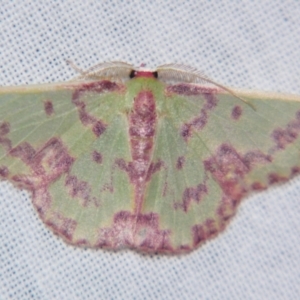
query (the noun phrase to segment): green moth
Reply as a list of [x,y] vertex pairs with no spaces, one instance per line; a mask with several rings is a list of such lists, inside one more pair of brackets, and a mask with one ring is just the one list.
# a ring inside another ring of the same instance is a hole
[[167,253],[172,254],[189,252],[224,230],[229,221],[235,213],[241,200],[251,192],[263,190],[274,184],[286,181],[300,172],[300,96],[234,91],[213,82],[192,68],[176,64],[160,66],[154,71],[138,68],[123,62],[101,63],[85,71],[78,70],[82,75],[74,81],[55,84],[0,88],[0,179],[9,181],[17,187],[31,192],[33,204],[44,223],[55,233],[71,244],[85,247],[114,249],[129,248],[148,253]]

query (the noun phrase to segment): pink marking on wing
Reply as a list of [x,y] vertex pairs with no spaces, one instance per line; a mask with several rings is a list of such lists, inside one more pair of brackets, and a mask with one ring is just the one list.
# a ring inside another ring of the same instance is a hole
[[69,155],[67,148],[64,145],[62,141],[58,138],[53,137],[45,143],[45,145],[40,148],[36,153],[35,159],[37,163],[43,165],[45,169],[52,172],[55,179],[63,173],[68,172],[75,159]]
[[112,183],[112,179],[110,179],[110,183],[108,183],[104,184],[100,191],[102,192],[105,191],[109,191],[111,193],[115,192],[114,191],[114,189]]
[[10,150],[9,155],[11,155],[18,158],[31,168],[32,172],[31,174],[20,174],[16,175],[12,178],[15,183],[22,188],[33,190],[43,186],[47,186],[63,174],[68,172],[75,159],[71,157],[60,139],[53,137],[44,144],[40,149],[36,150],[27,142],[22,143]]
[[[215,181],[219,184],[223,191],[221,202],[216,212],[219,219],[208,231],[207,224],[198,224],[193,227],[192,232],[194,239],[194,245],[197,246],[218,233],[224,230],[229,221],[234,215],[243,197],[252,191],[258,191],[266,189],[267,185],[257,181],[247,183],[245,176],[258,164],[267,164],[272,163],[272,156],[263,154],[261,151],[257,150],[250,151],[243,155],[238,153],[232,146],[226,144],[222,144],[211,158],[207,159],[204,163],[205,170],[211,173]],[[283,176],[276,173],[270,173],[268,176],[268,184],[275,184],[284,182],[289,178],[300,172],[300,167],[296,166],[296,167],[291,168],[290,176]]]
[[11,142],[6,136],[10,131],[10,123],[3,121],[0,125],[0,143],[6,152],[9,152],[11,149]]
[[86,112],[85,107],[86,107],[85,103],[79,104],[81,105],[78,105],[79,118],[83,125],[86,126],[91,126],[93,133],[98,137],[105,131],[106,127],[106,126],[102,121],[98,120],[94,117]]
[[217,210],[217,214],[221,219],[222,226],[224,226],[225,228],[226,222],[227,222],[233,217],[235,213],[237,208],[241,201],[241,199],[236,199],[229,197],[228,196],[224,194],[222,197],[221,202]]
[[49,116],[53,114],[54,112],[53,104],[52,101],[48,100],[47,99],[44,103],[44,109],[47,116]]
[[241,106],[237,105],[232,109],[231,116],[231,118],[235,120],[237,120],[241,117],[242,113],[242,109]]
[[140,214],[136,215],[128,211],[120,211],[114,215],[113,226],[101,229],[100,228],[97,246],[100,247],[117,249],[124,248],[132,248],[139,251],[152,252],[172,252],[171,244],[169,239],[170,235],[170,230],[159,230],[159,217],[156,213]]
[[268,177],[269,184],[274,184],[286,182],[289,178],[275,173],[270,173]]
[[254,164],[264,164],[269,163],[272,161],[270,156],[264,154],[259,150],[247,152],[244,156],[239,154],[233,147],[227,144],[222,144],[218,149],[215,155],[208,159],[204,161],[205,170],[211,173],[216,181],[220,186],[225,194],[232,199],[239,200],[249,191],[249,187],[245,184],[243,180],[246,174],[250,172]]
[[75,246],[84,247],[91,247],[91,243],[86,239],[78,239],[80,240],[76,240],[74,243]]
[[288,145],[292,143],[298,138],[300,131],[300,112],[299,110],[296,114],[294,119],[287,124],[285,128],[277,128],[272,132],[271,136],[275,142],[276,146],[276,148],[272,150],[276,151],[285,149]]
[[191,96],[196,95],[210,94],[214,94],[221,90],[220,89],[215,87],[203,86],[192,84],[184,83],[180,83],[178,84],[167,86],[166,91],[167,94],[171,94],[173,93],[181,95]]
[[12,149],[12,145],[10,139],[3,137],[0,136],[0,146],[1,144],[3,148],[7,153]]
[[261,164],[270,163],[272,162],[272,158],[271,155],[267,155],[263,153],[259,150],[254,150],[246,153],[243,157],[243,161],[246,166],[250,169],[251,169],[252,165],[257,164]]
[[181,202],[177,202],[174,204],[174,208],[177,209],[181,209],[185,212],[187,212],[192,201],[199,203],[208,192],[208,191],[207,187],[205,183],[201,183],[194,187],[187,187],[184,191],[183,193]]
[[93,92],[98,93],[111,92],[120,90],[120,86],[117,83],[106,80],[101,80],[103,81],[98,81],[87,83],[82,83],[76,90],[73,95],[73,102],[79,101],[79,100],[85,92]]
[[300,174],[300,167],[296,166],[297,167],[293,167],[291,173],[292,177],[293,176]]
[[83,96],[87,93],[96,93],[101,94],[107,92],[119,91],[122,87],[115,83],[107,80],[103,80],[95,82],[88,83],[84,83],[78,88],[74,91],[72,98],[72,103],[77,107],[80,121],[85,126],[90,126],[94,134],[98,137],[105,131],[107,125],[102,121],[93,116],[86,111],[86,103],[87,99]]
[[106,125],[102,122],[101,121],[98,121],[94,122],[92,129],[93,133],[98,137],[103,133],[104,133],[105,129],[106,129]]
[[86,181],[82,181],[77,178],[77,176],[73,176],[69,175],[66,177],[65,184],[71,197],[79,197],[83,199],[84,199],[85,205],[89,197],[90,191],[90,187],[89,189],[88,184]]
[[258,182],[254,182],[251,186],[251,189],[255,191],[261,191],[267,188],[267,186],[262,184],[263,183]]
[[101,164],[103,159],[101,153],[95,150],[94,150],[92,154],[92,156],[93,162],[94,160],[97,164]]
[[195,247],[196,247],[205,242],[206,240],[207,239],[205,230],[203,225],[197,224],[192,227],[193,245]]
[[0,125],[0,137],[3,136],[7,135],[10,131],[10,123],[6,122],[2,122]]
[[178,170],[181,170],[183,168],[185,161],[185,157],[183,156],[179,156],[181,157],[178,157],[176,165],[176,169]]
[[217,215],[219,218],[214,220],[212,219],[208,219],[201,224],[197,224],[192,227],[193,244],[195,248],[196,247],[208,240],[214,237],[225,229],[227,224],[234,215],[241,200],[242,199],[236,199],[229,197],[224,194],[222,198],[221,203],[217,209]]
[[26,164],[31,164],[35,157],[36,153],[36,152],[32,146],[28,143],[27,142],[23,142],[11,150],[9,154],[14,157],[18,157],[19,158]]
[[74,220],[70,218],[65,217],[59,213],[53,213],[51,217],[51,220],[45,221],[46,224],[50,227],[51,227],[54,232],[58,235],[71,242],[73,239],[74,232],[77,226],[77,222]]
[[48,191],[48,187],[44,186],[39,187],[41,188],[33,189],[32,192],[32,198],[33,204],[35,208],[39,214],[41,218],[44,218],[51,205],[52,199]]
[[192,229],[193,242],[193,246],[196,247],[203,243],[207,240],[210,239],[218,234],[220,230],[216,221],[212,219],[208,219],[202,224],[198,224],[193,226]]
[[129,172],[129,168],[128,168],[127,164],[124,159],[116,159],[115,164],[122,170],[126,172]]
[[5,178],[7,178],[9,174],[9,171],[7,167],[5,166],[0,166],[0,177]]
[[84,109],[85,109],[85,104],[81,106],[80,107],[79,114],[79,118],[82,123],[84,126],[88,126],[89,124],[93,124],[94,120],[94,118],[87,113]]
[[85,207],[89,205],[94,204],[97,208],[100,204],[100,201],[94,197],[91,196],[91,188],[87,182],[78,179],[77,176],[71,175],[67,175],[66,179],[65,180],[65,185],[68,191],[69,195],[73,198],[78,198],[82,200],[82,205]]
[[209,112],[215,108],[217,106],[218,100],[213,93],[207,93],[205,94],[201,94],[204,98],[205,99],[205,103],[201,109],[199,115],[194,118],[190,121],[182,125],[181,131],[181,135],[187,143],[188,139],[188,138],[192,136],[192,131],[195,130],[199,131],[203,129],[207,123],[208,122]]
[[153,174],[159,171],[164,167],[164,163],[160,160],[159,161],[155,163],[151,162],[147,172],[146,181],[150,181],[151,178]]

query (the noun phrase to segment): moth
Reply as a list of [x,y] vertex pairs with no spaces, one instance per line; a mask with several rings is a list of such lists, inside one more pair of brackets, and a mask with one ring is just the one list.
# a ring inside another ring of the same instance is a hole
[[85,71],[73,66],[81,74],[77,79],[68,82],[27,86],[0,88],[0,178],[30,192],[33,204],[42,221],[56,234],[72,245],[95,248],[119,249],[130,248],[141,252],[174,254],[189,252],[223,231],[234,215],[242,199],[252,192],[265,190],[271,185],[287,181],[300,172],[300,96],[240,91],[229,89],[209,79],[193,68],[177,64],[162,65],[155,70],[149,70],[144,67],[136,68],[124,62],[110,62],[99,64]]

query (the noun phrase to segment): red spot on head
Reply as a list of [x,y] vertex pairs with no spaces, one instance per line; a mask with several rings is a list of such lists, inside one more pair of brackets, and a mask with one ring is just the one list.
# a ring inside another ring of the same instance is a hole
[[10,130],[10,123],[6,122],[2,122],[0,125],[0,137],[8,134]]
[[236,105],[232,110],[231,114],[231,118],[235,120],[237,120],[241,117],[242,113],[242,108],[240,106]]
[[46,115],[50,116],[51,115],[54,113],[53,103],[49,100],[46,100],[44,103],[44,108]]
[[102,157],[101,153],[100,153],[97,151],[93,151],[92,156],[93,161],[94,161],[99,164],[103,163],[102,162]]
[[135,71],[134,76],[136,78],[140,77],[145,78],[156,78],[155,73],[156,72],[148,71]]

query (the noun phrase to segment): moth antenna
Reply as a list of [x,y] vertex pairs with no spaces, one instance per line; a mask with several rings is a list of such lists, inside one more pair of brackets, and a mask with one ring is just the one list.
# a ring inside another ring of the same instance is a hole
[[81,74],[83,77],[85,74],[85,72],[76,65],[70,60],[67,59],[65,60],[67,64],[71,66],[71,68],[72,68],[77,72]]
[[250,107],[256,111],[254,104],[250,103],[245,99],[237,95],[234,91],[219,83],[211,79],[205,75],[201,73],[196,69],[189,66],[178,64],[166,64],[158,67],[157,70],[158,74],[158,78],[167,80],[180,81],[185,80],[183,81],[196,83],[203,82],[210,83],[226,91],[236,98],[240,100]]
[[79,73],[80,73],[79,79],[94,79],[94,80],[106,78],[110,78],[115,77],[119,79],[129,79],[129,76],[131,72],[134,68],[132,65],[121,61],[117,61],[107,62],[100,63],[91,67],[86,70],[83,70],[78,67],[72,62],[68,59],[67,62],[73,69]]

